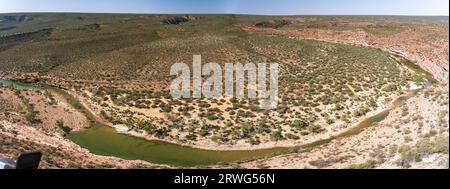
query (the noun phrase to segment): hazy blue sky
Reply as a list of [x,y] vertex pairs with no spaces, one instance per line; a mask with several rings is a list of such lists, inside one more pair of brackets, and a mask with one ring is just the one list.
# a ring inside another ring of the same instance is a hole
[[300,15],[311,14],[325,14],[332,15],[345,14],[349,15],[353,14],[362,15],[449,15],[449,0],[0,0],[0,12],[91,12],[126,13],[222,13],[245,14],[291,15],[296,14]]

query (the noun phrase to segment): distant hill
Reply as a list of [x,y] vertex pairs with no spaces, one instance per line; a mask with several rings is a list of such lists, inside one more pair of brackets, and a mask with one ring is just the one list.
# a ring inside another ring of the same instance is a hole
[[249,27],[256,27],[281,30],[296,28],[326,28],[336,30],[343,30],[349,28],[361,28],[369,31],[397,32],[402,30],[401,25],[389,24],[400,22],[405,24],[413,22],[448,22],[448,17],[399,17],[355,16],[286,16],[282,17],[230,15],[145,15],[105,14],[62,14],[51,13],[47,14],[0,14],[0,66],[0,70],[9,71],[39,72],[62,78],[91,79],[115,79],[120,80],[133,78],[138,79],[163,80],[167,78],[160,73],[168,73],[168,65],[178,62],[192,62],[192,54],[202,54],[206,61],[258,61],[262,59],[270,59],[270,56],[264,56],[251,50],[251,45],[248,40],[249,34],[242,29]]

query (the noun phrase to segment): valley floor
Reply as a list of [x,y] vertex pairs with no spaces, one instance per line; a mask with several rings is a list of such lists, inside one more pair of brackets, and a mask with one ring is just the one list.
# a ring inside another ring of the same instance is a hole
[[[430,88],[407,100],[406,104],[391,111],[387,118],[376,125],[365,130],[357,135],[335,140],[326,145],[314,148],[309,151],[277,156],[265,159],[249,161],[237,164],[229,164],[233,167],[252,168],[386,168],[448,168],[448,83],[440,83]],[[161,167],[142,161],[130,161],[112,157],[107,157],[95,155],[64,138],[60,130],[53,128],[53,123],[60,118],[64,118],[64,123],[74,130],[79,130],[90,126],[84,115],[73,109],[66,99],[57,94],[51,97],[45,96],[39,92],[31,91],[14,94],[10,89],[1,89],[3,105],[5,110],[19,109],[20,103],[25,96],[39,112],[46,112],[39,122],[30,127],[16,115],[3,115],[6,120],[0,121],[3,147],[14,142],[22,147],[2,148],[1,155],[9,157],[14,156],[19,150],[37,146],[49,152],[45,162],[44,167],[54,168],[58,167],[73,168],[79,167],[128,168]],[[233,149],[248,150],[248,147],[224,146],[201,146],[189,145],[195,147],[229,150]],[[262,145],[250,149],[266,148],[283,145],[279,143]],[[128,133],[127,129],[122,128],[122,132],[141,137],[147,137],[141,133]],[[55,104],[49,106],[50,99],[56,100]],[[226,165],[213,168],[232,168]],[[121,131],[120,126],[116,126],[117,131]],[[90,107],[85,102],[81,101],[83,105]],[[159,140],[158,138],[150,138],[146,139]],[[70,114],[60,114],[66,111]],[[310,142],[321,140],[318,138]]]
[[[287,155],[261,160],[247,162],[240,165],[244,168],[280,168],[284,169],[297,168],[393,168],[415,168],[448,169],[449,165],[448,152],[448,144],[449,140],[448,129],[448,90],[437,89],[436,88],[425,91],[418,96],[408,100],[405,106],[399,107],[393,110],[386,119],[356,135],[331,142],[324,146],[313,149],[311,151]],[[444,89],[449,86],[443,86]]]
[[[251,119],[262,118],[262,112],[254,117],[245,117],[250,105],[242,112],[233,113],[244,115],[235,117],[222,106],[234,106],[230,99],[224,100],[225,105],[221,102],[210,103],[207,109],[202,108],[203,102],[188,102],[198,106],[193,115],[184,113],[178,104],[176,110],[159,94],[158,99],[153,101],[154,108],[140,108],[132,107],[127,104],[140,105],[137,100],[128,102],[120,98],[127,95],[119,93],[109,94],[98,89],[94,92],[72,86],[87,84],[100,88],[113,83],[124,86],[139,87],[140,81],[121,82],[115,81],[79,81],[59,78],[52,74],[24,73],[25,77],[14,72],[0,71],[0,79],[20,80],[28,82],[35,82],[43,78],[48,79],[47,83],[76,98],[68,98],[62,93],[43,90],[18,90],[6,87],[0,87],[0,156],[13,158],[21,152],[29,150],[40,150],[44,152],[42,168],[172,168],[176,166],[160,165],[143,161],[135,161],[97,155],[65,138],[68,134],[87,129],[98,123],[114,127],[118,132],[151,140],[160,140],[185,146],[211,150],[254,150],[278,147],[290,147],[313,143],[336,136],[351,129],[367,118],[394,107],[384,119],[354,135],[339,138],[311,148],[293,150],[288,153],[238,162],[209,166],[208,168],[225,168],[338,169],[354,168],[359,169],[420,169],[424,168],[449,169],[449,95],[448,30],[442,39],[427,34],[431,31],[441,34],[443,29],[432,24],[416,25],[417,30],[409,28],[391,35],[389,29],[379,31],[374,27],[372,33],[357,28],[343,31],[338,31],[316,28],[299,29],[294,27],[274,28],[262,28],[245,24],[233,24],[232,28],[248,34],[257,34],[268,38],[252,38],[252,42],[261,45],[251,50],[253,56],[262,50],[269,57],[284,56],[285,65],[297,65],[295,54],[285,57],[283,49],[273,52],[271,48],[264,49],[266,40],[292,39],[286,49],[294,49],[301,40],[311,40],[301,48],[310,47],[314,44],[324,49],[320,53],[334,53],[337,48],[354,53],[351,57],[359,57],[361,51],[356,50],[352,47],[360,47],[375,53],[377,49],[397,55],[416,62],[418,66],[432,74],[437,81],[430,87],[419,91],[399,106],[390,106],[396,98],[406,94],[403,90],[370,95],[380,90],[375,87],[357,101],[347,100],[346,110],[332,112],[330,107],[335,104],[316,106],[316,110],[310,106],[287,113],[275,112],[269,121],[262,124],[251,123]],[[389,77],[393,83],[388,82],[381,86],[394,83],[396,87],[412,77],[407,69],[399,68],[397,77]],[[156,43],[150,42],[146,43],[148,49],[159,49],[160,46],[172,47],[187,41],[174,41],[170,38]],[[377,108],[365,109],[364,116],[355,117],[353,112],[357,107],[371,103]],[[295,119],[309,116],[313,117],[320,124],[304,126]],[[197,122],[189,122],[190,127],[180,127],[179,117],[196,117]],[[185,29],[183,25],[178,28],[166,29],[167,33],[154,33],[160,37],[173,34],[176,29]],[[121,47],[124,51],[117,51],[126,58],[129,52],[133,52],[137,49]],[[206,42],[222,44],[215,36],[206,36]],[[155,87],[156,91],[163,88],[158,83],[144,83]],[[109,61],[114,61],[115,53],[105,53]],[[243,52],[233,51],[229,56],[236,55],[249,56]],[[333,60],[317,61],[325,65]],[[161,68],[145,67],[147,71]],[[208,116],[199,116],[203,110]],[[381,59],[383,64],[392,60]],[[227,130],[225,125],[236,126]],[[102,30],[100,25],[92,29]],[[431,40],[416,40],[416,39],[434,38]],[[71,68],[63,68],[59,74]],[[106,93],[96,97],[94,93]],[[373,102],[369,101],[373,96],[377,96]],[[299,115],[306,112],[314,112],[307,115]],[[169,109],[166,113],[157,110]],[[292,22],[303,23],[292,18]],[[82,65],[92,63],[80,61]],[[326,76],[318,74],[317,78],[322,78]],[[342,54],[336,54],[335,61]],[[163,125],[169,121],[173,125]],[[279,35],[283,38],[271,38]],[[381,67],[389,72],[394,71]],[[256,131],[255,127],[264,131]],[[101,63],[108,65],[107,61]],[[237,126],[245,128],[241,130]]]

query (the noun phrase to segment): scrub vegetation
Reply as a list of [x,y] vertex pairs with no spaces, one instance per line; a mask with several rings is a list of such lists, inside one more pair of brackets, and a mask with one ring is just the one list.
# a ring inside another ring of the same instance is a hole
[[[448,28],[448,17],[416,17],[326,16],[283,17],[224,15],[143,15],[75,14],[0,14],[0,79],[14,80],[49,85],[62,91],[46,90],[31,91],[2,87],[0,110],[4,112],[0,118],[15,123],[25,124],[49,134],[54,133],[64,136],[101,122],[121,129],[125,133],[197,147],[227,149],[251,149],[304,144],[336,136],[365,119],[393,106],[396,99],[406,96],[414,89],[420,89],[448,78]],[[174,78],[169,75],[171,65],[181,62],[191,64],[193,55],[201,55],[203,63],[279,63],[280,67],[278,108],[271,110],[259,109],[259,100],[231,98],[197,99],[175,99],[170,96],[169,85]],[[408,143],[396,152],[401,157],[398,164],[406,168],[411,161],[417,161],[426,153],[448,153],[448,139],[446,152],[441,149],[443,141],[432,138],[442,135],[441,131],[425,133],[434,140],[418,142],[415,129],[399,128],[401,139]],[[419,123],[426,115],[417,115],[415,107],[402,106],[398,113],[405,125],[410,122]],[[310,159],[307,164],[314,167],[323,168],[337,164],[348,157],[340,159]],[[429,92],[425,98],[442,106],[448,105],[447,91],[438,90],[440,94]],[[357,168],[373,168],[384,163],[375,157],[346,167]],[[449,109],[438,111],[439,122],[446,123]],[[6,103],[8,97],[12,97],[14,102]],[[419,62],[406,61],[412,57]],[[430,64],[424,64],[422,60],[429,60]]]

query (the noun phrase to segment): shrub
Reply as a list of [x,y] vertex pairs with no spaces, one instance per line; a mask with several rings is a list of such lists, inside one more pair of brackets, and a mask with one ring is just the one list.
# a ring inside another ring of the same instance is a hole
[[310,160],[309,164],[316,167],[320,169],[321,168],[327,167],[330,166],[331,162],[327,160],[321,159],[317,159],[319,160],[311,161]]
[[295,121],[291,122],[290,126],[294,128],[300,129],[304,129],[308,128],[309,124],[309,123],[303,120],[293,120]]
[[159,107],[163,112],[170,113],[172,111],[172,107],[170,105],[164,104],[160,104]]
[[313,124],[314,125],[312,125],[308,128],[310,132],[315,133],[320,133],[322,130],[321,126]]
[[34,111],[31,111],[27,112],[24,116],[26,121],[30,123],[32,123],[32,124],[37,122],[37,118],[36,120],[37,115]]
[[270,133],[271,131],[267,124],[266,125],[265,121],[262,121],[259,123],[258,124],[255,130],[256,130],[257,133]]
[[193,141],[195,141],[197,139],[197,135],[193,133],[191,133],[187,135],[186,138],[187,139]]
[[171,131],[167,128],[158,128],[160,129],[156,129],[154,133],[154,136],[157,137],[165,137],[169,135],[168,133]]
[[272,131],[271,138],[273,141],[279,141],[283,139],[282,131],[280,130],[278,130],[273,132]]
[[245,123],[241,125],[242,137],[245,138],[249,137],[254,131],[255,130],[252,126],[252,125],[248,123]]
[[61,129],[64,133],[64,134],[68,134],[73,130],[69,127],[67,127],[64,125],[64,121],[60,119],[55,121],[55,126],[56,126]]
[[370,110],[369,108],[365,107],[362,107],[358,108],[356,111],[355,109],[354,116],[359,117],[366,115]]
[[290,133],[286,133],[288,134],[285,134],[285,137],[292,140],[296,140],[300,139],[300,137],[296,135]]
[[259,145],[261,142],[259,139],[251,137],[251,138],[248,139],[248,143],[250,143],[252,145]]
[[326,123],[330,125],[335,123],[336,122],[332,119],[328,119],[327,118]]
[[397,90],[398,89],[396,85],[394,84],[390,84],[386,86],[382,89],[382,90],[386,92],[393,92]]
[[410,166],[409,162],[418,162],[422,161],[422,156],[430,154],[439,153],[443,153],[448,154],[449,148],[449,140],[448,136],[442,136],[438,137],[433,141],[426,139],[420,141],[414,146],[402,146],[398,151],[400,154],[400,158],[397,163],[405,168],[409,168]]
[[219,118],[219,117],[213,114],[208,113],[207,115],[207,119],[213,121],[220,119]]
[[145,121],[141,121],[137,123],[138,128],[143,130],[145,131],[149,134],[154,134],[157,128],[156,126],[149,122]]
[[370,160],[366,162],[365,163],[352,165],[348,168],[350,169],[374,169],[376,167],[377,163],[377,161],[371,160]]

